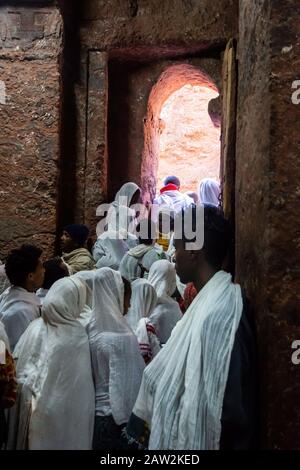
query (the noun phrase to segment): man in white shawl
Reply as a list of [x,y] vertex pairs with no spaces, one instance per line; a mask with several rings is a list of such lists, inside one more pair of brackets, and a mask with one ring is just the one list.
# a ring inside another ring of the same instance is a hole
[[[220,211],[212,206],[204,210],[204,245],[202,249],[187,249],[190,241],[184,238],[175,240],[176,252],[176,269],[183,283],[193,282],[199,293],[186,312],[181,321],[177,323],[168,342],[145,370],[139,394],[126,432],[131,439],[144,444],[149,438],[148,449],[204,450],[217,449],[247,449],[253,444],[255,418],[255,379],[254,342],[247,316],[243,308],[243,301],[240,286],[232,283],[231,275],[221,270],[228,246],[228,226]],[[197,210],[195,205],[192,209],[193,225],[196,225]]]
[[149,318],[155,307],[157,302],[157,295],[153,286],[146,279],[137,279],[131,283],[131,291],[130,307],[125,317],[127,322],[136,335],[137,337],[141,352],[142,355],[146,364],[150,362],[161,349],[160,342],[157,336],[155,328]]
[[156,221],[156,217],[155,214],[158,214],[159,210],[164,209],[162,208],[168,209],[176,214],[190,206],[194,202],[193,199],[186,194],[180,192],[180,181],[178,177],[174,176],[167,176],[164,181],[164,186],[161,188],[159,196],[156,197],[153,202],[153,206],[152,210],[153,214],[153,220]]
[[151,267],[149,272],[148,281],[155,289],[158,297],[156,306],[149,317],[150,322],[154,325],[155,330],[161,344],[165,344],[168,340],[174,327],[182,317],[182,313],[176,300],[171,297],[174,293],[176,288],[176,273],[174,264],[166,260],[161,260],[155,262]]
[[120,273],[109,268],[102,268],[95,273],[93,292],[93,306],[92,317],[88,327],[93,372],[96,394],[96,410],[93,443],[93,449],[122,449],[124,444],[121,435],[123,427],[127,423],[132,411],[140,386],[144,366],[144,362],[140,353],[137,339],[124,318],[124,285]]
[[46,450],[89,450],[92,446],[93,427],[95,403],[95,396],[92,373],[88,338],[84,327],[77,321],[85,303],[85,288],[80,280],[67,277],[57,281],[50,289],[44,301],[41,318],[33,322],[21,338],[13,355],[17,360],[17,377],[20,388],[18,403],[11,414],[9,422],[9,449]]
[[9,255],[6,261],[5,268],[6,273],[11,285],[0,297],[0,318],[4,325],[9,339],[11,350],[13,350],[20,337],[31,322],[40,316],[40,311],[41,303],[35,292],[42,286],[44,279],[44,266],[41,258],[42,250],[35,246],[31,245],[23,245],[21,248],[13,250]]

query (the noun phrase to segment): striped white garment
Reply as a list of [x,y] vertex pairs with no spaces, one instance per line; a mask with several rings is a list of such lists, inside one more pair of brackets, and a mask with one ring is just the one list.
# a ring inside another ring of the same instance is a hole
[[231,355],[236,332],[241,317],[243,305],[240,286],[232,283],[230,274],[219,270],[198,294],[182,319],[178,322],[165,346],[145,370],[139,394],[133,412],[137,416],[149,424],[151,431],[148,449],[170,449],[201,450],[218,449],[221,433],[221,414]]

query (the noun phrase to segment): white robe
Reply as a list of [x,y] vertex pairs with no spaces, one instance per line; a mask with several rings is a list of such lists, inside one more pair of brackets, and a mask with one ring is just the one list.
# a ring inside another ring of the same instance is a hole
[[71,278],[80,279],[83,283],[86,289],[85,295],[86,301],[82,311],[78,319],[82,325],[86,328],[91,319],[92,308],[93,304],[93,283],[96,271],[95,269],[91,271],[81,271],[71,276]]
[[120,425],[127,422],[129,418],[138,393],[144,368],[144,362],[141,356],[137,340],[134,334],[127,324],[123,315],[124,303],[124,285],[120,274],[109,268],[103,268],[97,271],[94,280],[94,295],[92,319],[88,326],[88,330],[96,392],[96,416],[103,416],[112,415],[116,424]]
[[9,448],[25,449],[28,441],[28,448],[34,450],[48,450],[52,449],[77,450],[91,449],[94,423],[94,404],[95,396],[92,375],[88,338],[84,328],[80,324],[77,319],[85,303],[85,289],[79,279],[63,278],[53,284],[44,302],[41,318],[33,322],[21,338],[14,353],[14,357],[17,358],[17,378],[20,386],[19,401],[10,416]]
[[93,256],[96,262],[97,268],[105,267],[109,267],[113,269],[118,270],[121,261],[126,252],[138,244],[138,238],[129,230],[135,228],[135,211],[125,206],[121,206],[112,204],[106,218],[107,230],[98,236],[98,238],[93,247]]
[[10,342],[11,349],[13,350],[19,339],[31,322],[39,317],[41,304],[40,300],[35,293],[32,293],[20,287],[12,286],[7,289],[0,297],[0,318],[4,325]]
[[147,280],[143,279],[138,279],[133,281],[131,285],[131,290],[132,290],[130,302],[130,307],[125,317],[126,320],[131,329],[135,332],[139,322],[141,318],[149,317],[156,305],[157,301],[157,296],[156,292],[154,288]]
[[155,214],[161,209],[168,209],[176,214],[180,212],[183,208],[184,210],[195,202],[186,194],[182,193],[177,190],[170,190],[162,193],[154,199],[153,204],[159,207],[155,209]]
[[182,318],[182,313],[177,302],[171,297],[176,288],[176,273],[174,265],[166,260],[160,260],[153,264],[149,272],[148,281],[152,284],[156,291],[158,296],[157,304],[149,318],[150,321],[155,328],[156,332],[161,344],[165,344],[169,338],[173,329],[178,321]]
[[119,270],[122,276],[130,282],[142,277],[148,278],[148,273],[153,263],[163,258],[167,258],[162,248],[157,245],[147,245],[141,244],[128,251],[123,258],[120,264]]
[[229,367],[235,336],[241,317],[243,306],[240,286],[231,283],[231,275],[219,270],[201,290],[190,306],[183,318],[175,327],[169,340],[165,346],[144,371],[141,387],[133,412],[137,416],[148,423],[151,429],[149,444],[149,449],[200,450],[218,449],[221,435],[221,419],[223,402]]

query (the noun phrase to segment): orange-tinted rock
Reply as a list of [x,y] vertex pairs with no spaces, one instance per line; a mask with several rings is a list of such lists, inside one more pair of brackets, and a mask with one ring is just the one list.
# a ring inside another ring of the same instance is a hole
[[220,129],[214,125],[208,112],[208,102],[219,95],[216,91],[196,85],[185,85],[170,96],[163,106],[160,117],[164,125],[160,135],[160,148],[157,181],[160,188],[165,176],[171,173],[180,177],[182,191],[197,191],[201,179],[208,177],[218,179],[220,167]]

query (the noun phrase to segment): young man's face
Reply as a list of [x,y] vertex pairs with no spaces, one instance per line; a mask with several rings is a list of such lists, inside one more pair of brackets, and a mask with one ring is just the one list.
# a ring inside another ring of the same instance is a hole
[[31,273],[29,273],[28,278],[32,287],[33,290],[36,290],[42,287],[44,281],[45,269],[41,258],[39,258],[38,263],[38,265],[35,271]]
[[75,249],[77,248],[77,246],[71,236],[65,231],[63,231],[63,233],[61,237],[61,247],[63,252],[65,253],[69,253]]
[[186,284],[193,281],[195,276],[195,254],[188,250],[185,250],[185,246],[183,241],[175,238],[174,243],[176,252],[175,253],[175,257],[176,261],[175,266],[176,272],[180,279],[183,284]]

